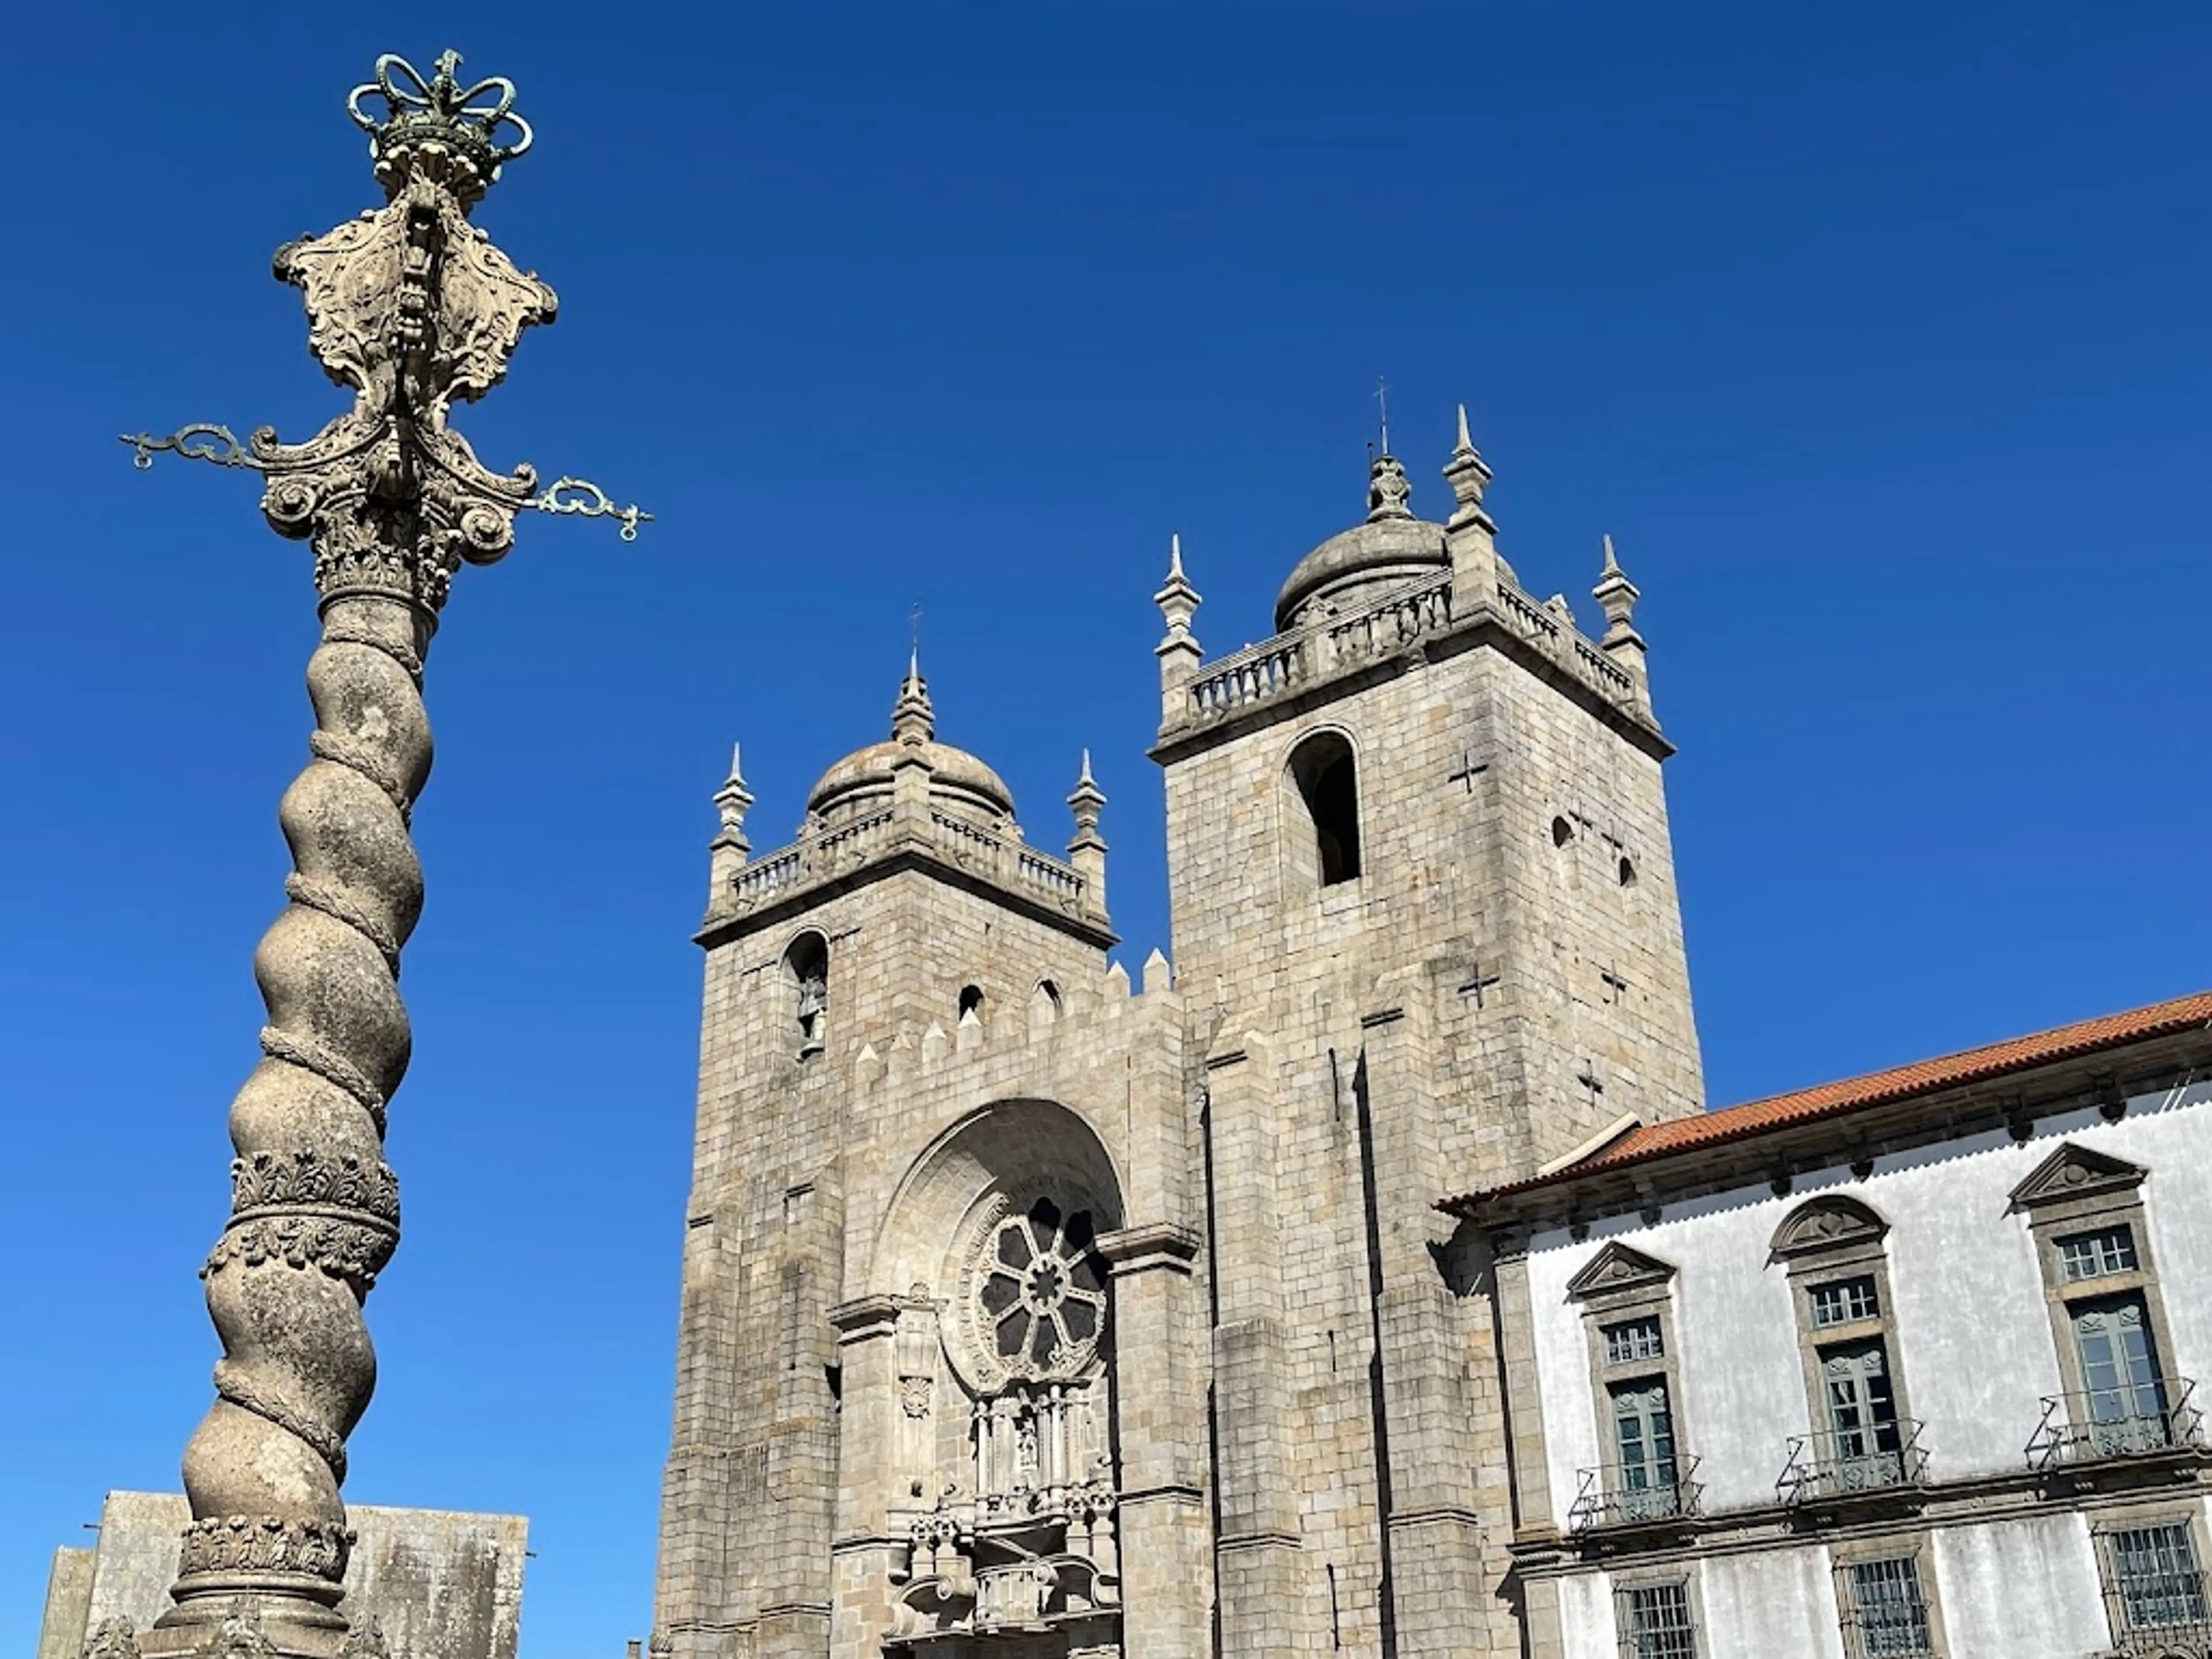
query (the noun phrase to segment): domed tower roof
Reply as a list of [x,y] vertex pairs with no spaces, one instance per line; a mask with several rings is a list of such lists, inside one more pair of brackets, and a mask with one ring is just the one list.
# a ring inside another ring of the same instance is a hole
[[969,752],[933,740],[933,711],[916,659],[912,659],[894,712],[891,739],[861,749],[830,767],[810,792],[806,804],[808,815],[839,818],[854,815],[863,807],[889,802],[897,766],[919,762],[928,772],[927,789],[932,798],[970,817],[980,816],[991,821],[1012,820],[1015,807],[1009,788],[990,767]]
[[1416,519],[1409,510],[1410,488],[1401,464],[1387,453],[1371,461],[1366,521],[1325,540],[1298,562],[1279,592],[1274,617],[1278,631],[1287,630],[1317,615],[1328,613],[1383,587],[1449,567],[1444,526]]

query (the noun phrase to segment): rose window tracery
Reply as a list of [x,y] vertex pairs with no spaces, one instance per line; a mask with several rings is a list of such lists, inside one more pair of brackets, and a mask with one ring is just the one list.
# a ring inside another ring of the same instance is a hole
[[991,1230],[972,1282],[976,1332],[982,1346],[1010,1377],[1069,1376],[1086,1367],[1096,1352],[1106,1319],[1105,1281],[1087,1211],[1064,1217],[1049,1199],[1039,1199],[1025,1213],[1005,1217]]

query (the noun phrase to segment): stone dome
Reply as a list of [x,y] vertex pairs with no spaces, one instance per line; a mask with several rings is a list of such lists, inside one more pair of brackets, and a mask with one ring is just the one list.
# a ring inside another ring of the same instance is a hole
[[952,797],[1011,817],[1014,809],[1009,789],[989,766],[968,751],[926,738],[910,743],[896,739],[872,744],[839,761],[823,775],[808,795],[806,811],[822,814],[854,798],[887,797],[892,787],[896,763],[918,755],[930,770],[929,788],[932,794]]
[[918,759],[928,771],[927,789],[933,799],[994,820],[1012,819],[1015,805],[1007,786],[989,766],[970,752],[933,740],[933,712],[917,665],[911,665],[894,712],[891,738],[860,750],[830,766],[808,793],[805,810],[810,816],[845,817],[872,803],[889,802],[897,765]]
[[1443,526],[1415,519],[1409,510],[1410,487],[1400,461],[1386,453],[1370,462],[1368,516],[1364,522],[1327,539],[1298,562],[1278,594],[1275,618],[1278,631],[1290,629],[1317,612],[1337,609],[1371,592],[1449,566]]
[[1274,617],[1278,631],[1291,629],[1317,607],[1353,600],[1368,592],[1449,567],[1444,526],[1407,516],[1375,519],[1329,538],[1299,561],[1279,592]]

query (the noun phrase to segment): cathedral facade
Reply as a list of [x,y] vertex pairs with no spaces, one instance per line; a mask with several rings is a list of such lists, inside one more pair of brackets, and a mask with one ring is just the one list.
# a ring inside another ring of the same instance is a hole
[[926,684],[910,669],[885,740],[838,762],[812,789],[797,842],[757,857],[743,828],[750,794],[733,767],[713,850],[695,1172],[687,1222],[675,1433],[667,1469],[654,1643],[675,1657],[1519,1654],[1511,1493],[1485,1234],[1435,1207],[1446,1194],[1531,1178],[1635,1124],[1680,1119],[1704,1105],[1661,770],[1671,750],[1654,715],[1632,586],[1606,549],[1601,639],[1578,633],[1565,600],[1531,598],[1499,552],[1463,416],[1443,523],[1418,518],[1398,459],[1371,463],[1367,517],[1295,562],[1263,643],[1209,663],[1193,630],[1200,600],[1176,548],[1158,603],[1173,963],[1155,953],[1135,981],[1111,960],[1101,794],[1085,768],[1065,859],[1030,846],[997,775],[937,736]]

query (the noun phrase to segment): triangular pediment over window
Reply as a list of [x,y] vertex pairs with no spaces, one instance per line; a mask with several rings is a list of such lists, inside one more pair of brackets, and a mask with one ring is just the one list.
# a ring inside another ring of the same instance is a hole
[[1616,1242],[1608,1243],[1567,1283],[1568,1297],[1578,1299],[1619,1291],[1664,1288],[1676,1273],[1674,1266]]
[[1840,1194],[1815,1197],[1793,1210],[1774,1233],[1770,1248],[1773,1255],[1784,1259],[1850,1246],[1880,1243],[1887,1231],[1887,1223],[1878,1212],[1860,1200]]
[[2142,1183],[2148,1173],[2141,1165],[2069,1142],[2060,1146],[2015,1188],[2011,1194],[2011,1207],[2015,1210],[2028,1209],[2039,1205],[2132,1190]]

